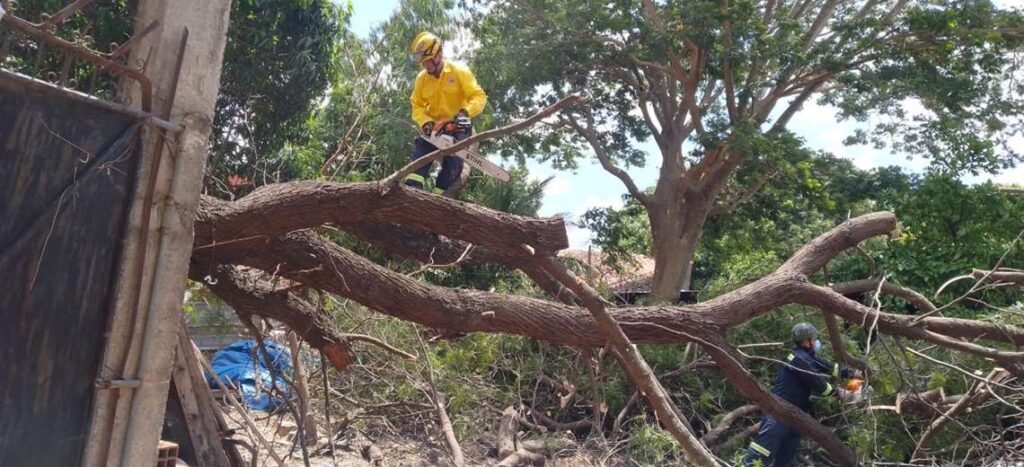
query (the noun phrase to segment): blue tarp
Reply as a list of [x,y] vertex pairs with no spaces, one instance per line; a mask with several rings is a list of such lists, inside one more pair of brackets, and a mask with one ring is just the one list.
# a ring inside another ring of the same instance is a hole
[[[272,384],[276,384],[277,389],[286,394],[290,394],[290,388],[281,376],[292,369],[292,359],[288,349],[270,340],[264,340],[264,345],[269,355],[265,355],[254,339],[237,341],[217,351],[212,360],[211,366],[223,383],[228,386],[238,388],[247,407],[257,410],[274,411],[285,403],[277,398],[271,398],[268,394],[272,389]],[[212,377],[207,375],[208,384],[212,387],[218,387]],[[273,369],[275,382],[272,383],[272,377],[267,365],[268,359]],[[257,392],[257,355],[258,357],[258,372],[260,380],[260,390]]]

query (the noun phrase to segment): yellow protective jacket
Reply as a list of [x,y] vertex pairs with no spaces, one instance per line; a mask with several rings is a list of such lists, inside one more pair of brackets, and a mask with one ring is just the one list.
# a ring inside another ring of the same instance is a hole
[[417,76],[411,98],[412,118],[420,128],[427,122],[440,122],[448,120],[457,114],[460,109],[466,109],[470,117],[474,118],[481,113],[486,104],[486,95],[469,68],[464,65],[445,60],[441,74],[436,78],[423,70]]

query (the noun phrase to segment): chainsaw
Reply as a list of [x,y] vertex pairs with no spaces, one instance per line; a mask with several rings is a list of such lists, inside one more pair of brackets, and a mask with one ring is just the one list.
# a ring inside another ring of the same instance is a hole
[[849,378],[845,383],[846,397],[840,399],[847,404],[856,404],[866,399],[870,399],[874,391],[872,387],[866,385],[864,379],[858,378]]
[[[503,182],[507,182],[511,179],[509,173],[499,166],[493,163],[484,157],[473,147],[468,147],[453,154],[487,175]],[[439,149],[446,149],[458,143],[453,136],[448,134],[434,134],[432,135],[421,135],[420,137],[429,142]]]

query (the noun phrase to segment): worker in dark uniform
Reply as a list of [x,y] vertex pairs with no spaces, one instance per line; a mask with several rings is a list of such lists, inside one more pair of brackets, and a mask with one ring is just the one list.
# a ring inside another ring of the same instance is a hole
[[[819,358],[817,354],[821,347],[817,329],[809,323],[803,322],[794,326],[792,334],[795,345],[777,376],[772,393],[796,406],[812,416],[815,415],[810,396],[837,396],[844,401],[852,400],[854,391],[842,388],[834,388],[828,378],[860,378],[860,370],[852,370]],[[788,467],[794,465],[800,439],[799,433],[765,412],[762,416],[758,433],[748,448],[744,463],[748,467],[758,465],[765,467]]]

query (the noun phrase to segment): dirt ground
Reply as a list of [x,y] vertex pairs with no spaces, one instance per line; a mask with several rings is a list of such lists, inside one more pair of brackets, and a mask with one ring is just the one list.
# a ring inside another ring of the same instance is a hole
[[[364,429],[349,429],[337,436],[333,444],[333,453],[327,438],[321,434],[315,446],[308,447],[309,465],[316,467],[357,467],[370,466],[393,467],[453,466],[447,446],[442,438],[426,434],[388,434],[376,426],[369,426]],[[249,413],[263,437],[285,461],[284,465],[291,467],[301,467],[305,465],[301,450],[295,442],[297,431],[291,417],[286,415],[268,415],[262,412]],[[594,446],[584,446],[562,437],[556,444],[563,447],[544,452],[547,459],[546,466],[560,467],[624,466],[632,465],[615,454],[614,446],[602,449]],[[459,440],[468,466],[494,466],[500,461],[494,457],[496,449],[494,439],[479,439],[475,440]],[[241,419],[233,409],[225,409],[229,425],[237,430],[235,438],[250,443],[250,437],[242,426]],[[257,460],[256,466],[275,466],[276,462],[261,447]],[[252,454],[246,448],[239,448],[240,453],[247,464],[251,465]],[[260,444],[258,440],[253,439],[254,447]]]

